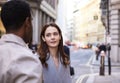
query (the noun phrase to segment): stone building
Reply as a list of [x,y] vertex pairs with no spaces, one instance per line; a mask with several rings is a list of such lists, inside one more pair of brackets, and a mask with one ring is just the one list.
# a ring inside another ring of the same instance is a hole
[[[40,34],[40,31],[43,25],[49,22],[55,22],[57,14],[56,15],[57,11],[57,8],[58,0],[24,0],[27,1],[29,3],[32,10],[32,14],[33,22],[32,20],[33,26],[33,43],[35,43],[39,44],[40,40],[39,38]],[[0,0],[0,5],[4,4],[6,1],[9,1],[7,0]]]
[[110,29],[111,43],[111,55],[110,55],[112,60],[116,62],[120,62],[120,0],[109,0],[109,25]]
[[[116,62],[120,62],[120,0],[106,0],[106,2],[103,1],[105,0],[101,0],[101,2],[104,2],[102,10],[103,14],[102,13],[103,22],[105,25],[106,29],[107,39],[106,43],[110,43],[111,44],[111,48],[110,55],[112,61]],[[106,12],[105,14],[103,13]]]
[[81,2],[83,1],[80,1],[76,2],[75,6],[74,15],[74,23],[75,39],[81,42],[84,42],[85,44],[88,43],[94,43],[105,42],[105,29],[101,21],[101,14],[99,6],[100,6],[100,0],[91,0],[89,1],[88,1],[84,3]]

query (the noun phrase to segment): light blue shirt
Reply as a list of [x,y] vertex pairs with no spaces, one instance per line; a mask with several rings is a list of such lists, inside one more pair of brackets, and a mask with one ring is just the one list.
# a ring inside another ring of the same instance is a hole
[[44,83],[71,83],[70,71],[69,66],[65,67],[65,66],[61,64],[60,59],[59,62],[59,68],[57,69],[54,62],[52,57],[50,56],[48,60],[47,59],[48,68],[43,67],[43,77]]

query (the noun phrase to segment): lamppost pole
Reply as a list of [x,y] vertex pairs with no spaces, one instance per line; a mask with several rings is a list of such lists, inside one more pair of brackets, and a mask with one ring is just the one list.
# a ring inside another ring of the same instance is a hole
[[[111,48],[110,41],[107,46],[108,50],[108,74],[111,75],[111,65],[110,52]],[[110,33],[110,29],[109,24],[110,26],[109,21],[109,0],[107,0],[107,30],[108,34],[107,34],[109,37]]]
[[109,23],[109,0],[107,0],[107,26],[108,30],[107,28],[108,36],[110,34],[110,30]]

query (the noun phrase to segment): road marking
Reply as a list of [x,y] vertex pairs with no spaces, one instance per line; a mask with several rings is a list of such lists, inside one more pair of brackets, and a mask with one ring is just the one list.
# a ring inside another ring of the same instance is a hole
[[88,66],[92,66],[90,64],[94,58],[95,55],[92,55],[88,61],[85,65]]
[[77,79],[76,83],[82,83],[83,79],[88,76],[90,75],[88,74],[86,74],[81,76]]
[[86,76],[87,77],[89,78],[86,80],[86,83],[93,83],[94,79],[94,76],[98,74],[99,73],[95,73],[93,74],[85,74],[81,76],[77,79],[76,83],[82,83]]

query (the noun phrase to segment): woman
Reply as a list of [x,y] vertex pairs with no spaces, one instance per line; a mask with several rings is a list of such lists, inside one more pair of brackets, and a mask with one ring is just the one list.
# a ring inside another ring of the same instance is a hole
[[40,59],[42,63],[43,67],[43,79],[44,83],[71,83],[70,73],[69,64],[69,60],[68,56],[64,53],[63,46],[63,39],[61,31],[59,27],[54,23],[49,23],[51,24],[47,24],[42,28],[40,37],[41,41],[39,49],[38,47],[38,52],[40,56]]

